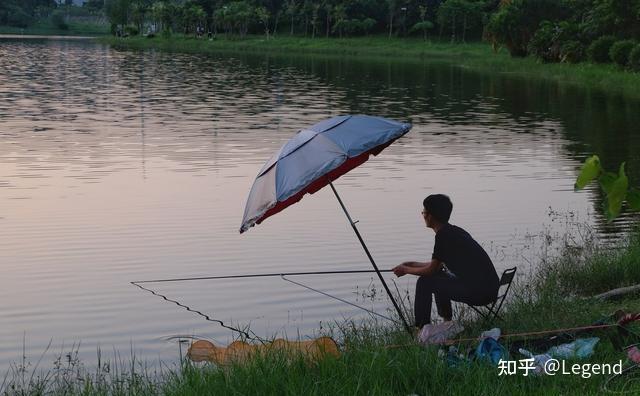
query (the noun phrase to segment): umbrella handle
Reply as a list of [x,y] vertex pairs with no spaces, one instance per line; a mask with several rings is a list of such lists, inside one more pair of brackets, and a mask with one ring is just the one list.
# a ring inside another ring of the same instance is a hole
[[331,180],[329,178],[329,184],[355,233],[367,256],[372,265],[389,297],[399,316],[402,321],[405,328],[408,333],[413,336],[411,329],[400,307],[391,292],[372,256],[367,247],[359,231],[356,226],[357,220],[355,223],[352,219],[338,193]]

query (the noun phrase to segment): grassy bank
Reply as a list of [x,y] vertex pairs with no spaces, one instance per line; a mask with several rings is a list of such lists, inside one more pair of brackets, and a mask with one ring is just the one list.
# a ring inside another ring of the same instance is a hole
[[586,63],[576,64],[543,64],[533,58],[511,58],[504,50],[494,53],[490,45],[483,43],[453,44],[406,38],[398,39],[389,39],[385,37],[369,37],[334,39],[319,38],[315,39],[280,36],[267,40],[262,36],[252,36],[242,39],[226,39],[221,35],[216,40],[197,39],[190,37],[175,36],[171,38],[156,37],[149,39],[142,37],[133,37],[121,39],[113,37],[104,37],[99,40],[119,48],[139,50],[151,48],[166,51],[200,53],[214,53],[223,51],[280,54],[307,54],[368,57],[383,57],[387,59],[399,61],[409,58],[447,62],[489,73],[508,73],[529,78],[541,79],[619,94],[629,98],[640,99],[640,73],[627,72],[614,65],[606,65]]
[[[96,370],[89,372],[72,359],[43,375],[32,376],[29,370],[19,370],[29,365],[22,363],[3,381],[0,377],[0,394],[87,394],[246,395],[250,394],[291,395],[381,395],[438,394],[513,395],[568,394],[593,395],[602,394],[608,375],[594,375],[588,379],[577,375],[562,375],[533,377],[524,375],[498,376],[498,369],[486,362],[474,361],[451,367],[438,353],[438,347],[419,347],[400,329],[377,324],[353,326],[348,323],[332,331],[344,343],[341,358],[327,358],[311,364],[300,359],[287,359],[282,356],[257,357],[248,363],[223,369],[208,365],[185,364],[182,368],[152,373],[136,362],[104,363]],[[476,337],[481,331],[498,324],[504,333],[512,333],[588,325],[622,308],[629,312],[640,312],[640,298],[633,296],[614,301],[599,301],[583,297],[616,287],[640,283],[640,237],[636,234],[612,249],[585,242],[580,248],[568,246],[556,257],[543,257],[532,274],[514,286],[511,299],[504,310],[504,321],[493,324],[484,322],[464,311],[458,312],[459,319],[466,325],[462,337]],[[593,356],[584,360],[574,360],[569,363],[616,363],[621,359],[626,364],[626,354],[613,341],[621,341],[623,346],[639,340],[635,337],[617,338],[614,329],[605,329],[589,335],[601,337]],[[640,378],[640,368],[609,384],[610,389],[639,394],[640,382],[630,380]],[[474,349],[478,341],[457,344],[461,351]],[[628,328],[640,334],[640,323]],[[524,357],[511,355],[513,361]]]
[[25,35],[39,35],[62,36],[104,36],[109,34],[109,27],[105,25],[98,25],[72,22],[68,24],[68,29],[60,29],[46,20],[45,22],[39,22],[26,28],[20,28],[8,26],[0,26],[0,34]]

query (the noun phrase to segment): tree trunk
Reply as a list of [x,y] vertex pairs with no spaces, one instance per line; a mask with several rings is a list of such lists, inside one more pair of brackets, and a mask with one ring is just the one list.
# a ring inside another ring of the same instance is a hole
[[394,14],[390,13],[389,26],[389,36],[388,34],[389,40],[392,36],[393,28],[393,15]]
[[304,28],[304,33],[305,37],[307,36],[308,32],[308,19],[307,15],[305,15]]
[[290,36],[292,36],[294,32],[294,16],[292,13],[291,19],[290,32]]
[[463,23],[462,42],[464,43],[466,42],[465,40],[466,36],[467,24],[467,16],[465,13],[463,21]]
[[330,30],[330,21],[331,23],[330,15],[329,11],[327,11],[326,24],[326,38],[329,38]]
[[452,27],[451,25],[452,30],[451,43],[454,43],[455,41],[455,32],[456,34],[455,25],[455,14],[452,19]]

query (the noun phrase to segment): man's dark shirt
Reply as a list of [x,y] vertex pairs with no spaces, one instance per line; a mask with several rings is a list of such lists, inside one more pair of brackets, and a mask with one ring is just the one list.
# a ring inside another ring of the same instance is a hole
[[439,229],[435,237],[435,243],[432,258],[436,259],[444,263],[448,269],[472,291],[476,291],[483,294],[486,293],[492,294],[497,292],[499,281],[496,271],[490,258],[483,248],[463,229],[457,226],[450,224],[446,224]]

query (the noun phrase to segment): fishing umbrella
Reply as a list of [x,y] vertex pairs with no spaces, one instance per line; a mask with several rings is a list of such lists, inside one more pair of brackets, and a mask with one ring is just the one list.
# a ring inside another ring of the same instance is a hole
[[307,193],[312,194],[329,184],[355,233],[406,328],[409,328],[404,316],[388,287],[360,234],[332,182],[352,169],[367,161],[370,155],[376,155],[411,129],[411,124],[398,122],[384,118],[365,115],[347,115],[330,118],[300,131],[280,148],[265,164],[259,172],[249,193],[240,230],[241,233],[297,202]]

